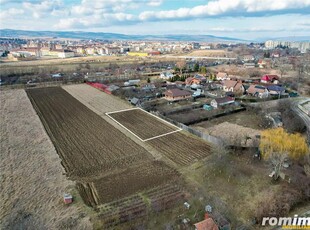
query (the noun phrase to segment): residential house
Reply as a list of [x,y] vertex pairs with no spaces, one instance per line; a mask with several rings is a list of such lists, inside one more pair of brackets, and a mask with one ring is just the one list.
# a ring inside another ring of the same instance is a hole
[[275,58],[279,58],[280,56],[280,51],[274,51],[271,55],[271,57]]
[[279,82],[279,76],[277,75],[263,75],[265,76],[261,77],[261,83],[271,83],[278,84]]
[[212,218],[207,218],[209,219],[206,219],[202,221],[195,224],[194,223],[195,229],[196,230],[219,230],[218,226],[216,224]]
[[165,87],[167,90],[172,89],[179,88],[177,84],[175,82],[171,83],[167,82],[166,87]]
[[139,99],[135,97],[134,97],[130,99],[130,103],[133,105],[137,106],[140,102],[140,99]]
[[255,68],[255,63],[245,63],[242,65],[246,68]]
[[252,84],[247,90],[247,92],[249,95],[261,98],[267,98],[269,95],[269,93],[266,87],[259,85]]
[[55,49],[63,49],[63,45],[59,44],[56,44],[55,47]]
[[197,74],[193,77],[189,77],[185,79],[185,84],[187,85],[191,85],[195,84],[198,85],[202,84],[206,82],[206,78]]
[[106,52],[106,54],[111,55],[120,53],[121,50],[120,47],[118,47],[112,46],[114,47],[110,46],[105,48]]
[[48,55],[49,56],[58,57],[58,53],[62,51],[60,50],[54,49],[50,49]]
[[112,92],[119,89],[120,87],[116,85],[109,85],[107,89],[108,91]]
[[174,82],[177,86],[177,87],[181,88],[185,86],[185,82],[180,81],[176,81]]
[[253,55],[244,55],[243,58],[244,63],[245,62],[254,61],[255,59]]
[[48,47],[43,47],[42,46],[41,51],[42,56],[49,56],[50,48]]
[[203,91],[200,89],[196,89],[196,91],[191,95],[195,98],[202,97],[204,95],[204,91]]
[[76,53],[81,55],[85,55],[86,54],[85,47],[81,46],[80,46],[76,48]]
[[65,58],[74,57],[75,55],[73,51],[67,50],[62,50],[58,52],[58,57],[61,58]]
[[160,73],[160,78],[169,80],[170,79],[174,76],[173,75],[171,72],[167,71],[168,72],[164,72]]
[[164,92],[165,98],[166,100],[171,101],[176,101],[183,100],[191,98],[191,93],[189,91],[183,90],[176,88],[172,89],[170,89]]
[[267,88],[268,92],[269,90],[269,95],[274,96],[280,96],[284,94],[285,92],[285,88],[277,85],[268,85]]
[[228,79],[229,81],[228,74],[224,72],[218,72],[216,76],[216,79],[219,80],[227,80]]
[[216,98],[211,101],[211,106],[215,108],[217,108],[231,104],[234,104],[235,102],[234,98],[230,97],[224,97],[222,98]]
[[134,80],[129,80],[126,82],[124,82],[124,86],[134,86],[139,84],[140,83],[140,79],[132,79]]
[[41,50],[38,48],[23,48],[25,47],[22,48],[14,49],[9,52],[14,56],[19,57],[28,57],[32,56],[41,57],[42,55]]
[[94,47],[87,47],[85,50],[86,54],[89,55],[94,55],[96,50],[95,49]]
[[209,214],[217,225],[220,230],[231,230],[231,228],[230,224],[225,217],[220,214],[221,213],[216,212],[212,212],[212,214]]
[[223,91],[227,92],[242,93],[245,91],[245,90],[241,81],[228,80],[224,80],[223,83]]
[[159,55],[162,53],[159,51],[151,51],[147,54],[150,56],[154,56]]
[[96,47],[96,51],[98,55],[105,55],[106,53],[106,52],[105,48],[101,47]]
[[260,59],[257,64],[258,64],[259,68],[265,68],[267,64],[265,60],[261,59]]
[[141,89],[145,91],[151,91],[157,88],[156,87],[153,83],[149,83],[141,85]]

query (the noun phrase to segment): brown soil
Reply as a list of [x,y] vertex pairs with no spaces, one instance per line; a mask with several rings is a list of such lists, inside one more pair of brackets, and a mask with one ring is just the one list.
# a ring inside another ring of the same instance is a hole
[[78,201],[78,197],[74,196],[75,202],[69,206],[64,205],[62,200],[63,194],[69,192],[76,193],[74,187],[74,183],[66,179],[63,168],[61,167],[60,160],[51,141],[45,131],[24,90],[7,90],[0,93],[1,102],[0,136],[1,138],[0,150],[1,154],[0,169],[0,229],[70,229],[74,227],[76,229],[91,229],[92,227],[88,217],[82,209],[83,204]]
[[153,161],[152,157],[146,150],[107,122],[78,101],[63,89],[56,87],[33,89],[27,91],[27,92],[53,142],[61,158],[67,173],[73,179],[79,182],[78,188],[85,203],[93,206],[125,197],[140,191],[147,190],[178,177],[178,173],[170,168],[162,162]]
[[62,159],[65,168],[69,176],[74,177],[87,177],[91,175],[107,172],[112,169],[118,169],[147,160],[149,155],[145,149],[133,142],[120,132],[86,107],[61,88],[54,87],[52,88],[30,89],[27,92],[39,114],[41,119]]
[[110,116],[124,126],[142,139],[146,139],[158,136],[169,132],[176,131],[177,129],[171,125],[166,123],[165,123],[159,119],[154,118],[153,116],[139,109],[136,109],[132,110],[120,112],[109,114],[109,116]]
[[200,139],[194,137],[190,135],[187,135],[181,132],[177,132],[166,136],[161,137],[148,141],[151,146],[156,149],[168,158],[179,165],[183,166],[192,164],[193,162],[206,157],[210,154],[211,146],[206,142]]

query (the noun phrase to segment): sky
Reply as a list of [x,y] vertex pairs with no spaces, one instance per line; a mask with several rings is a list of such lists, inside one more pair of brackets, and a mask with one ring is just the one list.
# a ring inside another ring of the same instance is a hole
[[0,0],[0,29],[7,29],[37,30],[46,31],[85,31],[143,35],[178,34],[211,35],[231,37],[243,39],[251,39],[296,36],[310,36],[310,0]]

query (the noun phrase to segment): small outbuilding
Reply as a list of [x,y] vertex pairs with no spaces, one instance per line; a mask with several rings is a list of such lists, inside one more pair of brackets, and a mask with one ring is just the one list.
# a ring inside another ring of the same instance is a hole
[[230,97],[224,97],[222,98],[216,98],[211,101],[211,106],[215,108],[217,108],[231,104],[234,104],[235,102],[234,98]]
[[68,194],[64,194],[64,202],[65,204],[69,204],[73,202],[73,199],[72,195]]
[[213,110],[213,107],[207,104],[204,104],[203,107],[203,109],[209,111]]

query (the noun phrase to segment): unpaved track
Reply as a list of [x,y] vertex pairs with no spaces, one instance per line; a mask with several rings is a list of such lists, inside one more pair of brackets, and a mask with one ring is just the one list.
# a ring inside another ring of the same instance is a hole
[[118,98],[104,93],[103,92],[88,85],[84,84],[80,84],[76,85],[71,85],[63,86],[64,91],[65,90],[89,108],[94,111],[98,114],[101,115],[105,115],[105,113],[110,112],[126,109],[133,108],[130,104],[126,104],[125,102]]
[[75,204],[66,207],[62,201],[63,194],[71,190],[74,184],[72,181],[67,180],[63,174],[64,170],[61,165],[60,160],[53,146],[29,100],[24,90],[7,90],[0,93],[1,104],[0,135],[1,140],[0,149],[0,229],[91,229],[92,227],[87,217],[85,218],[79,218],[83,211]]

